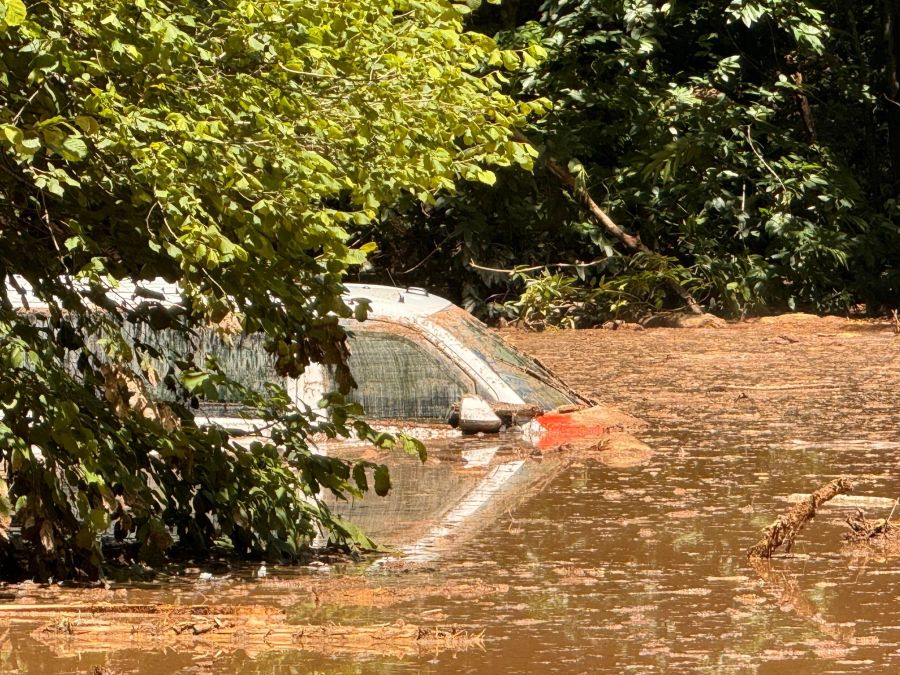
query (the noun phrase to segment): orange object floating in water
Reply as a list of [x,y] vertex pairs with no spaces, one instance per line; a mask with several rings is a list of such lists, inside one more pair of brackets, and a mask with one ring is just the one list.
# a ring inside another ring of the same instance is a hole
[[585,423],[569,414],[548,413],[539,417],[535,420],[547,431],[538,440],[536,444],[539,449],[551,449],[566,444],[580,443],[587,439],[608,434],[610,429],[607,425]]

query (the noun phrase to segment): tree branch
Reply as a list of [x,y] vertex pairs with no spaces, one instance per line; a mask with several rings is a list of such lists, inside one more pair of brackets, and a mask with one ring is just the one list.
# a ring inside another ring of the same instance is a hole
[[512,275],[512,274],[528,272],[551,268],[584,268],[601,264],[607,261],[605,258],[587,263],[556,263],[526,267],[518,267],[511,269],[493,268],[480,265],[470,260],[468,266],[474,269],[491,272]]
[[[582,205],[604,229],[609,234],[633,252],[638,253],[655,254],[650,248],[640,241],[639,237],[625,232],[593,199],[587,189],[579,185],[574,175],[551,158],[544,156],[544,162],[548,170],[559,179],[562,184],[580,201]],[[691,313],[699,315],[703,314],[703,310],[689,292],[674,279],[668,279],[667,282],[672,289],[685,303]],[[514,140],[535,147],[533,143],[517,129],[514,133]]]

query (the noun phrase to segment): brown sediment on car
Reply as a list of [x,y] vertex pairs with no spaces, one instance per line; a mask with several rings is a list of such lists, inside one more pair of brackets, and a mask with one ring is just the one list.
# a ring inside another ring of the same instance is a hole
[[284,613],[274,608],[250,605],[190,605],[74,603],[67,605],[10,605],[0,608],[0,623],[36,624],[30,636],[59,655],[153,647],[172,647],[197,651],[225,651],[240,650],[252,655],[273,651],[298,649],[330,654],[365,655],[412,655],[422,651],[462,650],[482,645],[482,634],[452,626],[421,626],[400,621],[366,625],[314,625],[289,623]]
[[640,431],[649,427],[647,422],[611,406],[601,405],[596,405],[588,407],[562,407],[538,417],[538,421],[547,426],[546,422],[565,421],[567,425],[573,428],[586,430],[595,429],[599,433]]
[[536,449],[531,451],[532,456],[559,456],[570,462],[583,459],[594,459],[611,468],[629,468],[643,465],[649,462],[655,453],[651,447],[631,434],[620,432],[609,432],[601,438],[591,436],[579,441],[571,442],[549,448]]
[[586,408],[577,408],[572,410],[560,409],[537,419],[547,431],[536,439],[535,454],[563,453],[568,456],[577,457],[591,456],[612,467],[623,468],[644,464],[654,455],[652,449],[629,432],[646,429],[648,425],[642,420],[612,407],[598,405]]
[[624,432],[644,430],[650,425],[645,421],[611,406],[596,405],[573,413],[572,414],[576,419],[605,425],[612,431],[620,431]]

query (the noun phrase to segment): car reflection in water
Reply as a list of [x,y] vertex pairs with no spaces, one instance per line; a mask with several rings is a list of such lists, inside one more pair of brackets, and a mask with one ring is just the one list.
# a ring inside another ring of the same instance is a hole
[[449,548],[457,546],[537,491],[568,464],[563,456],[542,457],[530,455],[531,449],[528,445],[498,446],[483,438],[463,438],[432,440],[428,444],[429,459],[423,463],[414,458],[396,456],[385,460],[390,467],[393,488],[386,497],[368,496],[364,499],[347,502],[331,502],[334,511],[363,529],[376,542],[393,550],[394,554],[389,560],[399,559],[411,563],[424,563],[433,561]]

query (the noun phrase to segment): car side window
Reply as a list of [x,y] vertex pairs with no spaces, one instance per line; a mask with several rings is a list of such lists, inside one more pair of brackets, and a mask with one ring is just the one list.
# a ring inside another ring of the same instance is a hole
[[[182,335],[168,330],[155,331],[143,325],[135,329],[135,338],[150,344],[164,353],[195,351],[197,362],[202,364],[206,354],[214,356],[223,370],[229,374],[235,382],[255,392],[264,393],[268,382],[288,388],[289,379],[276,373],[273,356],[264,349],[264,337],[259,334],[241,334],[223,338],[212,329],[198,331],[196,344],[192,346]],[[234,388],[219,386],[214,400],[208,402],[200,395],[200,409],[209,414],[222,414],[237,413],[242,410],[241,397]],[[161,372],[157,382],[148,388],[157,399],[164,400],[173,400],[175,396],[162,379],[165,374]],[[161,368],[161,363],[155,359],[150,359],[150,364],[155,368]]]
[[348,395],[348,399],[362,405],[366,417],[380,419],[446,421],[451,405],[458,402],[463,393],[475,393],[475,382],[430,344],[413,339],[415,333],[398,328],[390,331],[368,330],[355,331],[350,337],[348,344],[350,350],[349,367],[358,386]]

